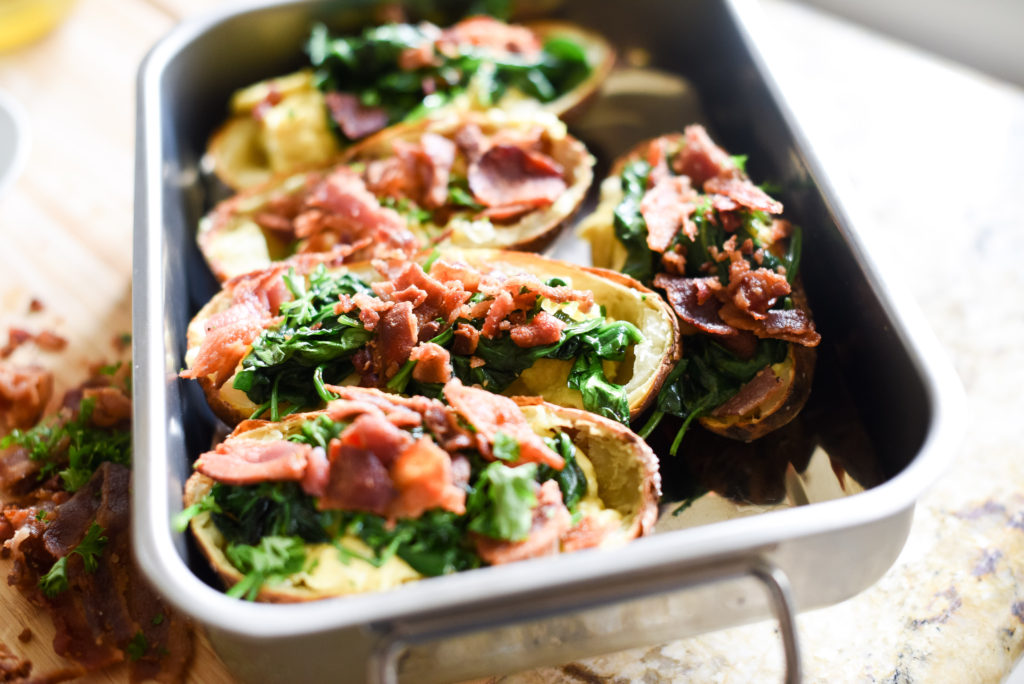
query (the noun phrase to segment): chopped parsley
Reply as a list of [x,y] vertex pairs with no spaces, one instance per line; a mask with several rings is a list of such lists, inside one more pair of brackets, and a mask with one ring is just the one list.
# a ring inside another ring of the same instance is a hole
[[146,637],[140,629],[133,636],[124,649],[126,655],[131,662],[135,662],[141,659],[148,651],[150,646]]
[[83,560],[84,569],[91,574],[97,570],[99,557],[108,540],[103,534],[105,529],[97,523],[93,522],[80,542],[69,554],[57,560],[50,570],[39,579],[39,587],[47,598],[53,598],[68,588],[67,561],[71,554],[78,554]]
[[127,465],[131,464],[131,435],[128,431],[94,426],[90,423],[95,404],[95,398],[82,399],[77,416],[70,419],[59,418],[47,423],[41,423],[28,430],[15,430],[0,440],[0,449],[18,446],[27,450],[30,460],[43,462],[40,474],[44,478],[56,473],[60,475],[64,488],[70,492],[75,492],[88,481],[99,466],[106,461]]

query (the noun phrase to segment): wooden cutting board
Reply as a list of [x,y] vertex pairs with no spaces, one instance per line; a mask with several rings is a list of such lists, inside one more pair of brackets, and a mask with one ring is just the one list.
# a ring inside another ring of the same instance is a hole
[[[28,346],[20,350],[13,360],[43,365],[56,371],[56,396],[85,378],[89,364],[117,357],[110,339],[129,328],[133,186],[134,83],[138,65],[145,53],[178,19],[177,9],[145,0],[80,0],[62,25],[39,42],[0,56],[0,89],[17,100],[28,115],[30,152],[23,172],[0,198],[0,346],[7,342],[7,326],[14,325],[36,332],[48,328],[69,340],[66,350],[51,354]],[[47,613],[34,607],[4,581],[12,564],[0,560],[0,642],[20,657],[31,659],[36,676],[68,666],[51,650],[54,631]],[[233,681],[201,634],[189,681],[213,684]],[[119,666],[79,681],[127,682],[127,666]],[[43,303],[43,312],[29,313],[29,301],[34,298]],[[27,627],[33,636],[26,644],[17,637]]]

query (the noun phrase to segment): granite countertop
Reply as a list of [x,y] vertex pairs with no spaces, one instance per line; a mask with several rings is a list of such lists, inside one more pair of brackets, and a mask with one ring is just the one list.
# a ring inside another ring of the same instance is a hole
[[[874,586],[840,605],[803,613],[798,619],[806,682],[1000,682],[1024,649],[1024,460],[1019,460],[1020,418],[1024,413],[1024,307],[1015,296],[1024,291],[1024,270],[1019,265],[1024,219],[1010,204],[1024,186],[1024,91],[795,3],[765,0],[766,54],[802,126],[845,199],[857,210],[858,228],[870,244],[887,244],[882,271],[914,298],[951,358],[968,394],[968,429],[951,471],[920,501],[906,548],[889,572]],[[518,684],[549,682],[728,682],[781,681],[784,666],[776,624],[768,622],[493,680]]]

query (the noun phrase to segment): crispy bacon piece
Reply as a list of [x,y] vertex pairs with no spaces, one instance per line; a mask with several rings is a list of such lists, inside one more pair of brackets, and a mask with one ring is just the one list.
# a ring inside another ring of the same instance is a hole
[[538,502],[534,509],[531,529],[526,539],[519,541],[509,541],[492,539],[481,535],[475,535],[475,544],[477,552],[481,559],[488,564],[495,565],[555,554],[559,552],[561,538],[571,528],[571,517],[563,502],[560,489],[556,481],[548,480],[541,485],[537,496]]
[[514,54],[529,60],[536,60],[541,52],[542,46],[536,34],[525,26],[511,25],[488,16],[475,16],[463,20],[444,30],[436,44],[439,51],[450,56],[457,56],[462,48],[469,46],[487,49],[498,55]]
[[524,149],[514,144],[493,144],[478,161],[470,165],[468,172],[468,182],[475,199],[487,207],[506,207],[510,205],[527,205],[535,208],[548,206],[564,193],[568,186],[563,176],[564,170],[548,156],[541,153]]
[[259,273],[242,275],[229,281],[225,286],[232,294],[232,302],[226,309],[211,316],[205,323],[206,332],[191,368],[180,372],[179,377],[192,379],[210,376],[215,387],[219,388],[233,373],[234,369],[264,328],[270,325],[287,293],[281,277],[284,267],[278,266]]
[[519,441],[521,462],[538,462],[560,471],[564,466],[564,460],[544,443],[543,439],[533,431],[520,409],[511,399],[476,388],[464,386],[459,380],[454,379],[444,387],[444,399],[476,429],[478,447],[485,457],[492,458],[492,446],[498,432],[502,432]]
[[[76,665],[65,672],[71,677],[126,660],[126,646],[141,633],[147,646],[141,658],[131,664],[130,681],[156,679],[163,681],[182,681],[192,657],[193,639],[189,623],[168,609],[142,578],[134,564],[130,543],[130,471],[122,465],[103,463],[87,483],[48,516],[52,523],[43,523],[32,518],[24,524],[12,542],[14,565],[8,581],[50,612],[56,629],[53,645],[56,652],[75,661]],[[93,523],[100,525],[107,540],[97,557],[97,567],[92,571],[87,570],[82,557],[71,552],[85,536]],[[39,577],[47,572],[59,558],[65,558],[69,588],[49,599],[38,588]]]
[[690,278],[674,277],[660,272],[655,278],[654,286],[665,290],[667,300],[681,320],[709,334],[720,336],[732,336],[738,334],[737,330],[723,321],[718,312],[721,305],[714,293],[721,287],[716,277],[698,278]]
[[446,383],[452,378],[452,370],[449,351],[436,344],[427,342],[419,344],[411,353],[409,358],[417,363],[413,369],[412,376],[417,381],[427,383]]
[[423,135],[418,143],[397,139],[393,144],[393,156],[372,161],[368,165],[365,174],[367,187],[376,194],[389,196],[397,199],[408,198],[418,205],[428,209],[437,209],[446,204],[451,169],[455,159],[456,145],[446,137],[427,132]]
[[750,269],[748,262],[741,258],[735,258],[730,264],[730,281],[726,289],[726,297],[734,306],[758,320],[764,320],[769,309],[779,298],[790,294],[791,289],[785,276],[766,268]]
[[311,449],[311,445],[281,440],[266,441],[262,440],[237,438],[220,443],[215,450],[202,454],[194,465],[196,470],[218,481],[234,485],[246,485],[269,481],[302,481]]
[[330,467],[327,485],[319,503],[320,508],[365,511],[386,515],[392,502],[398,494],[389,474],[389,470],[401,453],[413,443],[412,437],[378,414],[366,413],[358,417],[336,440],[332,440],[328,454]]
[[750,331],[759,338],[779,339],[811,347],[820,343],[820,335],[815,329],[813,321],[805,310],[797,308],[789,310],[770,309],[762,320],[757,320],[731,303],[726,302],[719,311],[721,317],[726,323],[738,329]]
[[770,366],[763,368],[732,397],[712,411],[711,415],[716,417],[725,416],[738,416],[746,414],[760,404],[774,391],[781,385],[781,380],[774,372]]
[[417,518],[430,509],[439,508],[459,514],[465,513],[466,491],[455,484],[451,457],[428,437],[422,437],[401,453],[391,469],[391,477],[398,494],[389,511],[391,517]]
[[478,344],[480,333],[477,329],[472,326],[465,323],[458,323],[454,331],[453,352],[460,355],[474,355]]
[[99,427],[111,427],[130,420],[132,407],[131,398],[118,388],[114,387],[99,387],[95,388],[85,388],[83,392],[83,398],[95,401],[90,420],[93,424]]
[[394,376],[409,357],[418,340],[418,323],[413,311],[413,306],[408,302],[399,302],[385,312],[381,318],[376,339],[372,343],[373,365],[381,381],[387,381]]
[[561,321],[542,309],[528,322],[513,326],[510,333],[512,341],[518,346],[524,348],[553,344],[559,341],[565,324]]
[[672,162],[673,168],[677,173],[689,176],[693,185],[703,187],[708,180],[721,176],[731,176],[740,172],[732,158],[720,147],[712,141],[703,127],[698,125],[691,125],[684,128],[685,145]]
[[697,240],[697,228],[691,217],[695,209],[696,191],[691,187],[689,178],[685,176],[666,177],[646,192],[641,202],[641,213],[647,225],[648,232],[647,241],[649,248],[657,252],[665,252],[680,229],[691,240]]
[[381,206],[379,200],[367,188],[362,178],[348,167],[342,166],[336,168],[306,196],[305,209],[295,220],[295,236],[300,239],[324,238],[314,243],[300,246],[299,251],[322,251],[335,244],[351,244],[366,238],[371,238],[375,244],[375,252],[391,250],[410,256],[418,247],[417,240],[411,233],[400,215],[392,209]]
[[20,366],[0,360],[0,436],[15,428],[28,428],[35,424],[42,414],[52,394],[53,386],[53,376],[50,371],[36,366]]
[[[704,183],[703,188],[706,193],[720,196],[725,196],[737,204],[756,210],[766,212],[770,214],[780,214],[783,210],[783,205],[771,197],[747,178],[736,176],[719,176],[710,179]],[[726,211],[737,208],[734,205],[725,209],[721,203],[714,207],[720,211]]]
[[386,111],[380,108],[367,106],[362,103],[357,95],[341,92],[330,92],[325,95],[325,101],[331,117],[339,126],[346,138],[354,141],[376,132],[386,127],[388,123],[388,116]]

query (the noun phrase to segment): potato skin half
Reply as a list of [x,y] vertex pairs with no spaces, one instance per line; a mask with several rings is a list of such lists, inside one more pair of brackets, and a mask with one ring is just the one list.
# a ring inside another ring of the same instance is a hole
[[489,234],[480,235],[470,230],[472,222],[461,216],[428,230],[412,222],[409,228],[423,247],[453,244],[460,247],[491,248],[539,251],[550,245],[581,207],[593,179],[594,158],[580,141],[567,133],[564,124],[551,115],[539,113],[469,112],[448,111],[430,119],[392,126],[352,146],[328,166],[308,167],[276,176],[264,183],[247,189],[215,206],[200,222],[197,240],[201,251],[215,277],[222,282],[242,273],[265,267],[287,255],[292,246],[255,223],[254,217],[276,197],[293,195],[303,191],[307,178],[325,177],[335,166],[365,162],[392,156],[392,146],[397,141],[417,142],[427,131],[451,138],[466,123],[476,123],[486,135],[503,130],[541,126],[551,142],[550,156],[566,170],[568,189],[553,204],[532,210],[509,225],[492,224]]
[[[259,124],[248,112],[234,113],[212,133],[207,144],[206,162],[220,181],[233,190],[242,190],[264,184],[274,178],[275,173],[270,167],[266,151],[260,138]],[[537,108],[569,122],[579,117],[600,91],[600,87],[614,66],[616,59],[614,48],[599,34],[568,22],[549,20],[540,20],[524,24],[537,33],[542,42],[551,37],[562,36],[571,39],[582,47],[591,65],[591,74],[570,91],[549,103],[538,104]],[[293,87],[309,69],[262,81],[246,89],[273,82],[285,82]],[[343,149],[335,139],[329,150],[323,150],[323,156],[334,156]],[[287,176],[300,168],[281,171]]]
[[[514,397],[534,429],[540,431],[554,427],[565,431],[593,465],[603,506],[619,512],[623,518],[620,528],[609,534],[602,546],[617,546],[652,532],[657,518],[661,484],[657,457],[645,442],[623,425],[584,411],[549,404],[535,397]],[[224,552],[226,543],[207,512],[193,518],[190,527],[200,550],[228,588],[241,580],[243,575],[228,562]],[[262,588],[257,598],[260,602],[289,603],[316,600],[340,595],[321,591],[309,586],[271,585]],[[296,414],[279,423],[252,420],[231,435],[247,438],[274,437],[292,432],[313,414]],[[209,491],[214,481],[197,471],[186,481],[183,502],[186,507],[198,503]],[[409,577],[400,581],[412,581],[417,578]]]
[[[704,416],[697,420],[705,429],[725,437],[748,442],[763,436],[789,423],[804,407],[811,391],[816,357],[815,348],[789,342],[790,362],[782,381],[785,385],[780,397],[769,397],[770,401],[754,409],[744,416],[731,416],[724,418]],[[640,142],[614,162],[609,177],[602,182],[600,203],[597,209],[580,223],[579,235],[591,243],[595,264],[611,269],[621,269],[625,262],[625,253],[616,237],[611,219],[613,211],[621,199],[621,192],[615,182],[626,165],[645,156],[654,139]],[[798,277],[793,285],[793,298],[800,308],[810,311],[802,283]],[[682,133],[670,133],[659,138],[673,144],[680,144],[686,139]],[[689,334],[702,334],[683,324],[683,331],[680,340],[681,347]]]
[[[631,419],[635,419],[654,402],[666,377],[681,356],[678,318],[661,296],[624,274],[593,267],[586,267],[530,253],[498,250],[467,250],[449,249],[444,252],[444,258],[462,260],[478,268],[491,267],[512,272],[524,271],[545,279],[555,276],[568,277],[575,288],[594,291],[596,303],[608,306],[608,316],[616,320],[628,320],[644,332],[645,340],[634,347],[634,353],[639,352],[628,381],[618,383],[626,386]],[[249,417],[257,407],[243,393],[229,389],[234,379],[230,377],[219,391],[207,377],[198,379],[213,412],[228,425],[235,425]],[[187,338],[186,366],[191,366],[191,358],[198,350],[206,334],[205,320],[230,305],[231,293],[224,289],[209,301],[189,324]],[[335,273],[352,272],[370,281],[381,279],[368,263],[329,267]],[[312,267],[313,261],[294,261],[298,274]],[[522,394],[526,390],[513,384],[505,394]],[[549,392],[528,392],[551,398],[558,389],[552,386]]]

